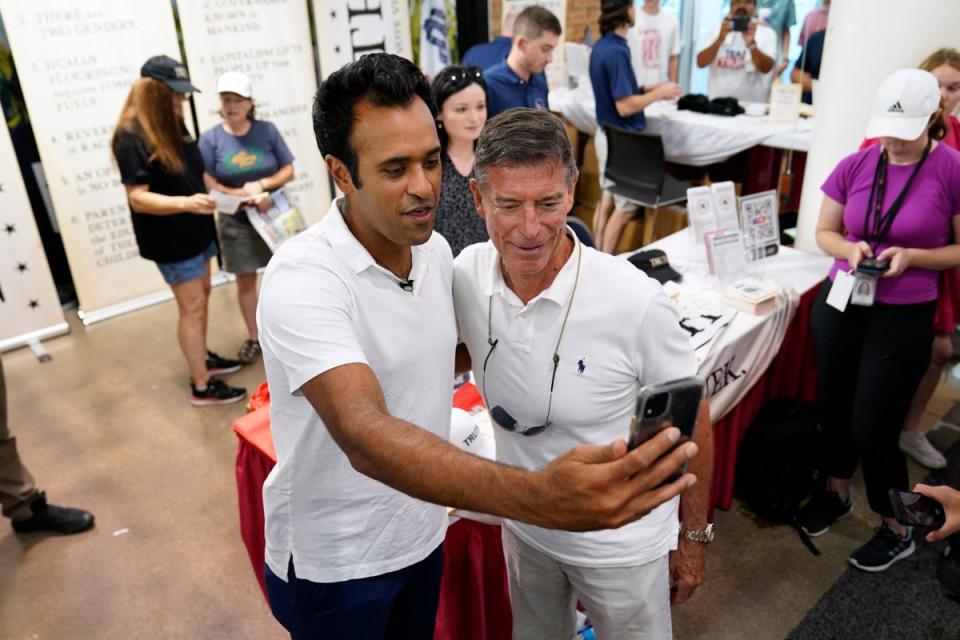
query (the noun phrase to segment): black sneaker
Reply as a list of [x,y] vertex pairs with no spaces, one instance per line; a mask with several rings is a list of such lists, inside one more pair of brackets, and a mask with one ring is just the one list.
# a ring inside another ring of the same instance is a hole
[[210,351],[207,351],[206,363],[206,367],[210,375],[216,375],[232,373],[240,370],[242,364],[240,361],[224,358]]
[[240,401],[246,396],[246,390],[242,388],[232,387],[217,378],[211,377],[208,381],[206,388],[200,392],[192,382],[191,384],[192,395],[190,401],[193,406],[204,406],[230,404]]
[[66,534],[74,534],[88,530],[94,526],[94,517],[90,512],[79,509],[55,506],[47,503],[44,491],[38,491],[31,503],[32,516],[26,520],[20,521],[12,520],[12,528],[19,533],[24,533],[40,531],[48,531]]
[[912,528],[908,528],[908,532],[905,538],[901,536],[884,523],[877,529],[873,538],[854,552],[848,559],[850,564],[859,569],[870,572],[877,572],[884,571],[897,561],[907,557],[914,553],[916,546],[913,540]]
[[843,501],[836,492],[828,491],[819,491],[814,494],[810,501],[800,511],[798,515],[798,523],[803,531],[810,537],[817,537],[826,533],[835,521],[850,514],[852,506],[850,500]]

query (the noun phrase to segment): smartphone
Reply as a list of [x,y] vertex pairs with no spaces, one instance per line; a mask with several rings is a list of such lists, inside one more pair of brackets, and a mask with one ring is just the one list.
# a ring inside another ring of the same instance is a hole
[[[703,380],[698,377],[689,377],[664,383],[644,386],[639,390],[635,414],[632,418],[628,440],[628,449],[633,449],[655,436],[664,429],[674,426],[680,429],[681,437],[678,444],[691,440],[693,437],[705,385]],[[686,466],[666,480],[667,483],[674,481],[686,470]]]
[[879,260],[875,258],[864,258],[857,265],[856,271],[872,276],[879,277],[883,275],[889,268],[890,264],[890,260]]
[[919,493],[890,489],[889,495],[893,509],[895,519],[902,524],[927,529],[939,529],[945,524],[945,515],[942,504]]

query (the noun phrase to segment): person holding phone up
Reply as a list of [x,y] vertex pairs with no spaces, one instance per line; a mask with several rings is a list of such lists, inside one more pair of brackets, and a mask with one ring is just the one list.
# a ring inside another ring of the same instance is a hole
[[729,14],[723,18],[718,31],[709,45],[697,54],[697,67],[702,68],[709,67],[708,92],[711,99],[719,97],[734,97],[742,101],[764,103],[768,101],[777,49],[777,35],[774,30],[753,18],[757,8],[755,0],[732,0]]
[[[628,436],[641,387],[695,375],[698,363],[673,307],[656,283],[628,262],[582,245],[566,223],[578,175],[570,143],[560,119],[545,111],[512,108],[489,121],[478,141],[472,190],[478,212],[485,222],[491,241],[466,247],[454,262],[454,303],[459,331],[494,424],[498,462],[529,471],[547,467],[573,446],[602,444]],[[509,519],[503,523],[504,551],[509,574],[514,640],[569,638],[575,635],[575,600],[584,604],[600,638],[671,638],[670,604],[686,601],[703,580],[705,551],[714,534],[707,513],[713,453],[707,402],[701,402],[693,438],[699,450],[688,469],[700,480],[679,499],[665,503],[640,520],[614,530],[585,533],[554,530]]]
[[[843,159],[823,185],[824,199],[815,235],[820,248],[837,259],[815,303],[812,318],[819,377],[818,401],[825,441],[823,476],[827,486],[799,514],[799,524],[809,536],[822,535],[835,520],[850,513],[850,481],[858,463],[862,465],[869,506],[882,519],[874,537],[850,555],[849,562],[861,570],[877,572],[914,553],[913,531],[895,520],[887,492],[907,489],[908,476],[905,459],[898,446],[899,434],[912,397],[929,363],[939,271],[960,266],[960,171],[960,153],[939,141],[945,133],[939,86],[933,74],[917,69],[903,69],[887,77],[878,89],[866,135],[881,138],[881,145],[864,149]],[[850,296],[862,281],[872,284],[873,296]]]

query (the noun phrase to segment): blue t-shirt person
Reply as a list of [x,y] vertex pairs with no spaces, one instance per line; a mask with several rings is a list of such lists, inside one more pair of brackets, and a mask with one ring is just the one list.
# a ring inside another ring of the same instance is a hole
[[247,182],[253,182],[273,175],[282,167],[292,163],[294,158],[276,126],[269,122],[254,119],[249,130],[244,136],[235,136],[229,133],[219,124],[204,132],[199,139],[198,146],[203,159],[205,171],[223,185],[234,188],[240,188]]
[[548,86],[545,74],[541,72],[530,77],[529,81],[522,80],[509,66],[505,60],[484,71],[484,79],[487,85],[487,115],[491,118],[501,112],[514,107],[526,107],[542,109],[548,109]]
[[484,70],[496,65],[504,61],[509,53],[512,46],[512,38],[505,36],[499,36],[490,42],[478,44],[471,47],[463,56],[461,62],[462,66],[474,66]]
[[[818,81],[822,60],[826,30],[821,30],[808,37],[806,44],[795,64],[795,68],[811,74],[811,78]],[[808,104],[812,104],[812,92],[804,91],[802,95],[802,101]]]
[[641,131],[646,127],[645,117],[642,111],[626,117],[621,116],[616,109],[616,101],[622,98],[643,93],[637,82],[631,62],[630,50],[626,40],[612,31],[602,36],[594,46],[590,54],[589,73],[595,97],[597,123],[601,126],[612,126],[623,129]]

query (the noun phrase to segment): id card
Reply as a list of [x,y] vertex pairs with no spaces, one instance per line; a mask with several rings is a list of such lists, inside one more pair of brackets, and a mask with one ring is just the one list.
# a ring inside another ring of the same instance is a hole
[[859,306],[874,306],[876,291],[877,279],[873,277],[858,273],[855,278],[855,284],[850,301],[851,304]]
[[836,275],[825,303],[841,312],[844,312],[849,301],[857,279],[848,272],[842,271],[838,271]]

